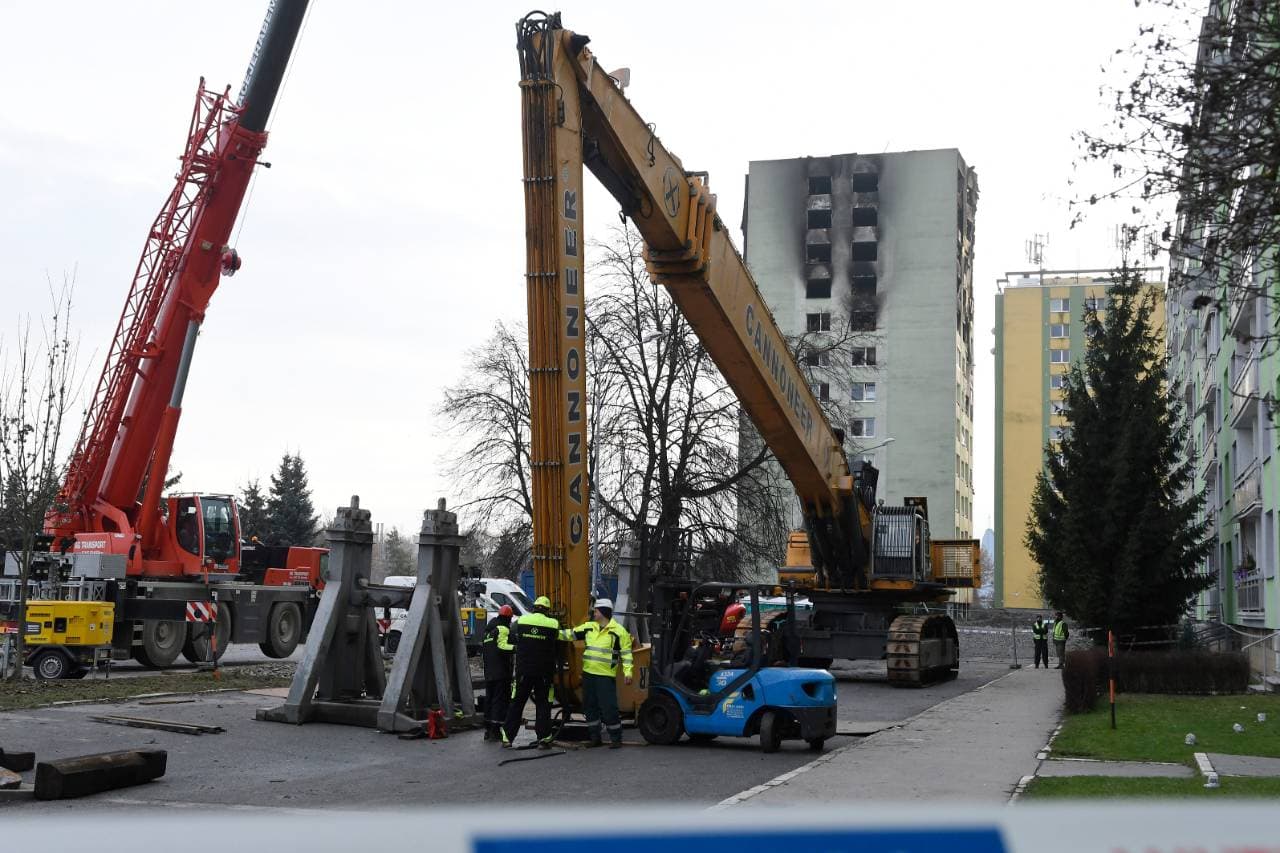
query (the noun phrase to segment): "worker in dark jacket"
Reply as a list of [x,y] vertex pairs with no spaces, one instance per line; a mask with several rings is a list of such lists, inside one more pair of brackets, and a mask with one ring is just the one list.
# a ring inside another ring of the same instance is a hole
[[521,724],[523,710],[527,701],[532,699],[535,706],[535,729],[539,748],[548,749],[552,746],[551,711],[554,695],[553,681],[559,656],[558,642],[571,637],[550,614],[551,601],[545,596],[539,596],[534,603],[534,612],[521,616],[515,627],[515,679],[511,702],[501,734],[504,748],[510,748]]
[[1034,668],[1039,668],[1042,660],[1045,668],[1049,669],[1049,651],[1048,646],[1049,624],[1043,621],[1043,617],[1038,613],[1032,627],[1035,662]]
[[487,742],[501,740],[501,727],[505,721],[511,700],[514,650],[510,633],[513,610],[510,605],[502,605],[497,616],[487,623],[482,642],[482,655],[485,685],[485,714],[486,728],[484,738]]

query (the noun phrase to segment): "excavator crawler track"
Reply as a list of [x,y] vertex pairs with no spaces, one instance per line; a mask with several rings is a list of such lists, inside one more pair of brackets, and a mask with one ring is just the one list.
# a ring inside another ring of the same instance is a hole
[[888,680],[894,686],[920,687],[954,678],[958,675],[959,653],[958,635],[953,621],[945,615],[914,615],[897,617],[890,626],[886,647]]

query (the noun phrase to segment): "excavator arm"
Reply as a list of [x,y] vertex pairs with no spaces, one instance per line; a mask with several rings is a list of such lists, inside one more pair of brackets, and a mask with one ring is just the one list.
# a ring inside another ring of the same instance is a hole
[[[571,560],[556,559],[572,548],[573,520],[551,517],[552,496],[574,480],[572,447],[579,422],[569,402],[577,392],[563,384],[583,377],[574,367],[581,344],[572,321],[581,315],[581,175],[584,164],[613,196],[647,242],[646,259],[651,278],[666,287],[790,479],[805,509],[814,567],[825,585],[848,588],[864,584],[871,508],[858,498],[839,434],[828,422],[717,211],[705,173],[691,172],[663,144],[587,47],[589,38],[562,28],[559,15],[533,13],[518,24],[524,109],[526,210],[529,239],[530,345],[532,364],[534,502],[545,514],[541,539],[537,513],[534,521],[535,572],[544,589],[582,588]],[[563,473],[565,480],[555,486],[537,481],[540,471]],[[577,601],[569,612],[582,612]]]

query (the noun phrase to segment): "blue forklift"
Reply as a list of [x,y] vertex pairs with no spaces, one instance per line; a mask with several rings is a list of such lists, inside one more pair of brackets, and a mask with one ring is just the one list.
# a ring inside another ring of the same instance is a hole
[[771,595],[774,587],[762,585],[664,582],[653,586],[655,626],[649,695],[637,713],[637,727],[648,744],[673,745],[686,733],[692,742],[708,742],[720,736],[751,737],[758,735],[763,752],[776,752],[784,740],[803,740],[812,751],[821,751],[836,732],[836,683],[829,671],[794,667],[799,646],[794,629],[794,594],[787,592],[787,607],[791,616],[778,631],[760,628],[760,595]]

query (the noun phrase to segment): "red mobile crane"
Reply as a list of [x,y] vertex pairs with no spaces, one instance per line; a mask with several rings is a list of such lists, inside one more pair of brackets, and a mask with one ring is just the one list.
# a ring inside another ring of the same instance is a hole
[[[175,437],[195,342],[209,302],[222,277],[240,269],[241,259],[229,241],[255,167],[267,142],[266,125],[307,8],[307,0],[276,0],[270,4],[238,99],[207,89],[201,79],[174,188],[153,223],[56,504],[45,519],[52,552],[43,579],[54,586],[73,587],[72,597],[99,596],[115,601],[114,657],[132,656],[146,665],[168,666],[181,652],[194,661],[220,655],[229,642],[258,642],[269,657],[288,657],[306,632],[322,580],[323,548],[241,546],[237,506],[229,495],[199,494],[161,496]],[[188,630],[188,609],[194,616],[216,612],[215,631]]]

